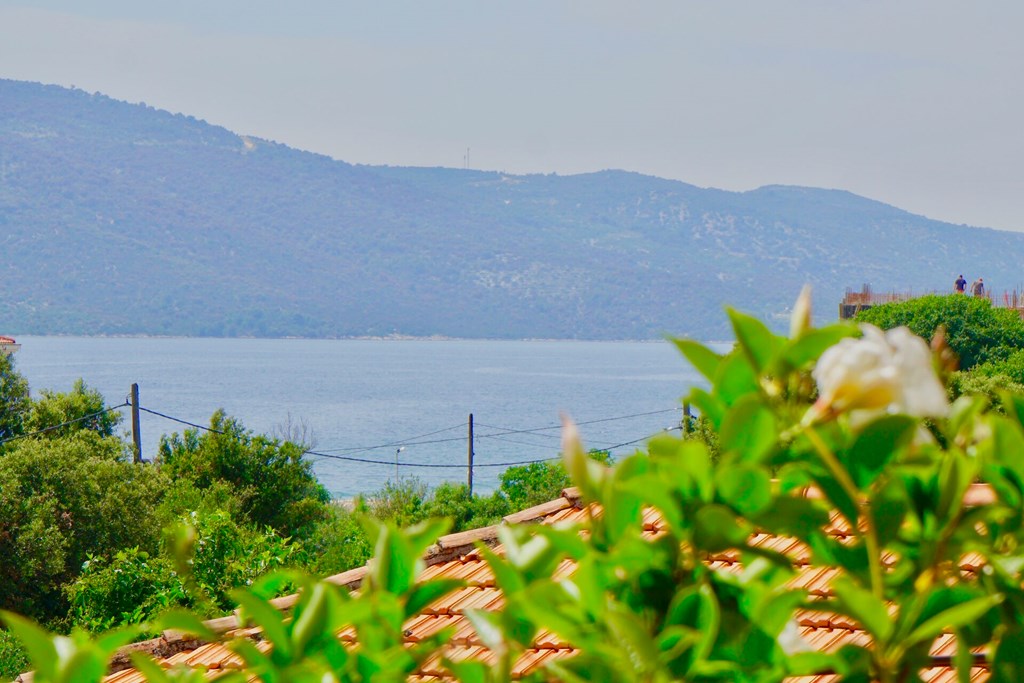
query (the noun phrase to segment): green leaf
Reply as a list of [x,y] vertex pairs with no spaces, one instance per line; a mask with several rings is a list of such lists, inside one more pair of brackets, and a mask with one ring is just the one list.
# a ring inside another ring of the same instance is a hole
[[405,605],[405,614],[406,618],[416,614],[433,602],[457,589],[466,585],[464,581],[456,579],[437,579],[416,585],[410,592]]
[[650,462],[649,457],[637,455],[622,461],[613,468],[606,484],[607,491],[603,501],[603,518],[608,542],[615,543],[630,528],[639,529],[642,515],[643,499],[627,486],[630,481],[645,474],[649,468]]
[[987,443],[994,461],[1012,470],[1020,480],[1024,480],[1024,460],[1019,455],[1024,452],[1024,434],[1020,426],[1006,418],[990,414],[989,419],[992,432],[992,439]]
[[484,646],[500,657],[507,649],[503,625],[500,614],[476,609],[465,610],[464,615],[470,622]]
[[1006,393],[1003,397],[1003,403],[1006,410],[1007,414],[1015,418],[1017,425],[1024,430],[1024,396],[1011,393]]
[[879,418],[868,424],[859,434],[850,450],[844,459],[851,476],[861,490],[867,488],[892,459],[898,451],[911,441],[917,426],[917,419],[904,415],[890,415]]
[[454,675],[459,683],[489,683],[489,669],[483,662],[470,660],[456,662],[444,657],[443,661],[444,667]]
[[858,334],[856,326],[845,324],[840,324],[807,331],[797,339],[791,340],[785,344],[780,356],[791,368],[800,369],[817,360],[823,352],[843,339]]
[[962,508],[965,495],[972,482],[976,479],[978,471],[978,463],[976,458],[968,458],[956,452],[948,452],[940,463],[939,478],[939,500],[935,512],[938,519],[946,526],[955,523]]
[[722,451],[734,454],[737,460],[743,462],[759,462],[768,455],[776,444],[777,436],[777,427],[773,413],[761,401],[759,396],[748,396],[739,400],[725,415],[720,435]]
[[905,490],[901,487],[899,481],[894,479],[878,490],[869,502],[871,517],[878,536],[879,544],[884,547],[889,542],[897,537],[908,510]]
[[833,589],[838,605],[843,613],[855,619],[873,636],[877,643],[886,643],[894,632],[894,625],[888,613],[885,603],[870,592],[860,587],[844,575],[833,580]]
[[695,517],[694,542],[698,548],[711,552],[718,552],[731,548],[742,546],[752,533],[752,527],[739,518],[727,507],[716,504],[700,507]]
[[707,448],[703,443],[692,441],[684,441],[674,437],[658,436],[651,440],[648,445],[650,457],[655,466],[655,477],[660,477],[669,484],[669,490],[674,496],[676,487],[686,498],[694,498],[709,502],[712,490],[712,464]]
[[720,429],[726,410],[726,405],[717,397],[698,387],[693,387],[690,392],[689,397],[690,402],[699,410],[702,417],[710,422],[715,429]]
[[232,596],[238,603],[244,616],[251,620],[263,630],[265,638],[274,644],[274,654],[279,654],[286,659],[292,655],[291,642],[284,624],[282,614],[265,600],[243,589],[232,591]]
[[55,679],[59,658],[56,648],[51,636],[43,629],[31,621],[12,612],[0,611],[0,617],[9,630],[16,635],[24,647],[40,679]]
[[421,558],[428,548],[432,545],[451,528],[452,520],[447,518],[431,518],[422,521],[402,531],[412,554],[417,559]]
[[371,583],[379,589],[394,594],[402,594],[411,586],[415,578],[417,563],[420,557],[414,551],[403,532],[390,524],[381,524],[374,551],[370,572]]
[[995,650],[992,665],[992,683],[1018,683],[1024,679],[1024,631],[1019,624],[1015,624],[1002,635]]
[[927,619],[919,625],[909,634],[904,642],[908,649],[919,643],[930,642],[946,629],[955,629],[966,625],[980,618],[991,609],[1002,602],[1003,598],[1001,594],[981,596],[949,608]]
[[301,657],[311,641],[330,635],[332,630],[330,625],[327,621],[330,608],[330,591],[335,590],[330,584],[322,582],[314,585],[303,592],[303,598],[297,609],[290,626],[292,646],[297,657]]
[[711,587],[705,583],[700,585],[698,592],[699,603],[697,624],[702,636],[700,640],[694,649],[694,663],[699,664],[710,655],[718,638],[722,620],[721,608]]
[[158,630],[175,630],[187,634],[193,635],[209,642],[215,642],[219,640],[219,635],[213,631],[195,614],[183,609],[177,608],[169,611],[160,616],[155,623]]
[[819,652],[799,652],[789,656],[787,663],[787,673],[789,677],[808,677],[835,670],[836,666],[835,655]]
[[[503,557],[499,556],[487,547],[480,547],[479,551],[491,569],[495,577],[495,582],[506,596],[512,595],[524,589],[526,582],[520,571]],[[504,542],[502,535],[507,527],[499,527],[499,538]]]
[[730,467],[721,467],[716,476],[716,489],[721,500],[731,506],[745,516],[750,517],[756,515],[770,505],[772,501],[770,476],[767,471],[761,468],[750,465],[741,464]]
[[748,361],[741,354],[734,352],[726,356],[720,365],[714,383],[715,393],[728,407],[747,395],[753,393],[759,393],[760,389],[758,378]]
[[835,509],[843,515],[850,526],[855,528],[858,521],[859,514],[857,502],[850,498],[846,491],[831,475],[821,471],[812,471],[811,475],[815,484],[822,492]]
[[609,610],[605,617],[610,628],[611,634],[615,642],[626,650],[634,671],[642,677],[656,668],[658,657],[658,650],[650,633],[645,629],[640,621],[640,616],[619,605],[617,608]]
[[800,539],[808,539],[812,534],[820,533],[822,528],[829,520],[829,514],[822,504],[809,498],[801,496],[778,496],[772,501],[770,506],[757,516],[755,521],[767,530],[780,535],[790,535]]
[[777,352],[781,349],[783,340],[772,332],[758,319],[730,308],[727,312],[733,327],[738,344],[752,364],[756,372],[760,373],[767,367]]
[[722,356],[698,342],[686,339],[671,338],[672,342],[677,348],[704,377],[710,381],[714,382]]

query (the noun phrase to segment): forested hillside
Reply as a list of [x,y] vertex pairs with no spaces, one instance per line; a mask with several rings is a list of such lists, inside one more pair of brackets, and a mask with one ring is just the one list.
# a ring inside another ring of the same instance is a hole
[[827,317],[845,288],[869,282],[879,289],[947,289],[957,273],[984,277],[993,289],[1016,286],[1024,235],[938,223],[846,192],[775,186],[738,194],[619,171],[563,177],[552,175],[515,176],[485,171],[357,166],[259,139],[244,137],[194,118],[54,86],[0,79],[0,329],[10,333],[138,334],[291,336],[438,335],[467,337],[650,338],[669,332],[713,339],[728,336],[718,311],[725,302],[780,322],[804,281],[815,285],[818,312]]

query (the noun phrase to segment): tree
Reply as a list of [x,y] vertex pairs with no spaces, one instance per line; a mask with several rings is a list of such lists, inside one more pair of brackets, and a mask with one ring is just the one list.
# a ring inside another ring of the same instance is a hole
[[883,304],[863,311],[856,316],[856,321],[871,323],[885,330],[906,325],[914,334],[930,340],[940,326],[945,327],[946,342],[959,358],[961,370],[968,370],[982,363],[1007,359],[1015,350],[1024,348],[1024,323],[1017,312],[1013,310],[993,307],[987,299],[954,294],[925,296],[906,301]]
[[186,430],[183,435],[174,434],[161,440],[157,462],[160,469],[172,480],[186,480],[199,489],[210,489],[227,483],[239,502],[241,512],[256,526],[270,526],[286,536],[293,536],[319,519],[327,517],[323,507],[331,500],[328,492],[317,480],[301,446],[262,435],[255,435],[236,420],[225,415],[223,411],[217,411],[211,418],[209,430],[201,433],[196,429]]
[[82,379],[77,379],[70,392],[60,393],[45,389],[41,391],[41,397],[33,401],[24,423],[25,432],[30,433],[45,430],[46,437],[53,438],[69,435],[82,430],[92,431],[103,437],[113,436],[122,416],[117,413],[107,410],[103,397],[98,390],[88,388]]
[[0,586],[0,608],[17,610],[50,623],[66,615],[68,604],[62,588],[77,576],[89,555],[108,555],[122,548],[137,547],[147,551],[157,550],[161,530],[153,513],[166,482],[154,468],[135,466],[126,459],[124,445],[117,439],[99,437],[88,432],[55,440],[34,439],[17,441],[0,459]]
[[25,415],[29,408],[30,402],[28,382],[16,371],[14,361],[12,356],[0,353],[0,442],[23,433],[23,424]]

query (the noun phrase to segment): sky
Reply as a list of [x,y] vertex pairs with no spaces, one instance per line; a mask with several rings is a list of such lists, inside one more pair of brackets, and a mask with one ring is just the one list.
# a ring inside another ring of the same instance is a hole
[[657,0],[630,3],[601,0],[434,1],[260,0],[40,0],[33,2],[0,0],[0,78],[65,85],[194,116],[243,134],[261,137],[352,163],[476,168],[514,173],[579,173],[618,168],[732,191],[781,184],[845,189],[938,220],[1024,232],[1024,39],[1024,3],[1016,0]]

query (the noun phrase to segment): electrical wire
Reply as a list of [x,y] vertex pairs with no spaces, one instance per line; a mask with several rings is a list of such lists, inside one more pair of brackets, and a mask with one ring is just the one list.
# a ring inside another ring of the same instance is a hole
[[218,430],[181,419],[177,418],[140,406],[139,410],[174,422],[202,430],[221,435],[225,435],[228,433],[221,430]]
[[[442,464],[405,462],[354,457],[330,452],[307,450],[303,454],[327,459],[393,467],[435,469],[466,469],[466,464]],[[493,463],[474,463],[473,469],[519,466],[559,460],[559,455],[553,457]],[[181,424],[208,432],[224,435],[226,432],[201,425],[140,406],[138,410]],[[540,430],[508,430],[495,434],[479,435],[479,438],[489,438],[539,448],[545,446],[501,438],[506,434],[516,434],[533,433]],[[465,440],[461,437],[456,439],[443,439],[427,441],[399,441],[363,449],[365,451],[387,447],[437,443]],[[641,442],[668,431],[680,428],[672,427],[647,436],[605,447],[601,450],[611,451],[617,448]],[[671,412],[677,409],[670,409],[610,418],[605,418],[578,423],[582,425],[621,419]],[[419,436],[429,436],[465,426],[464,423]],[[130,404],[126,403],[109,410],[125,407]],[[48,429],[55,429],[64,425],[58,425]],[[93,416],[87,416],[75,421],[79,421]],[[542,428],[551,429],[555,427]],[[420,437],[409,437],[413,439]]]
[[0,445],[8,443],[19,439],[28,438],[49,432],[97,417],[109,412],[129,406],[130,404],[126,402],[116,406],[112,406],[91,414],[83,416],[55,425],[50,426],[30,433],[12,436],[0,441]]
[[[667,413],[681,410],[681,408],[671,408],[620,416],[596,419],[585,421],[577,422],[576,426],[582,426],[606,422]],[[561,425],[554,425],[530,429],[520,429],[514,430],[496,426],[479,423],[475,423],[480,426],[492,429],[504,430],[496,434],[498,435],[524,433],[531,433],[548,431],[557,429],[561,429]],[[488,434],[482,436],[493,436]]]

